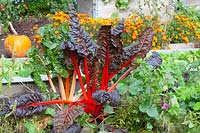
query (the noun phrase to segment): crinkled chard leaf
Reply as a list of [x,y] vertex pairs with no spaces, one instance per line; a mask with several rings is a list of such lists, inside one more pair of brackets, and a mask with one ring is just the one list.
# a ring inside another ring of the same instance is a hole
[[[46,106],[43,105],[34,107],[31,106],[26,108],[21,107],[20,109],[20,106],[25,106],[25,105],[39,102],[43,101],[43,97],[42,97],[41,93],[37,92],[32,93],[19,96],[21,97],[11,99],[5,104],[0,112],[0,116],[1,115],[7,114],[13,111],[15,112],[12,113],[17,117],[22,117],[31,116],[35,114],[43,113],[46,109]],[[16,109],[14,110],[13,109],[13,107],[16,107]]]
[[[135,43],[138,44],[135,46],[138,46],[138,50],[139,50],[137,53],[136,57],[134,58],[142,58],[146,57],[146,54],[150,51],[152,47],[152,43],[154,34],[153,29],[150,27],[146,27],[148,28],[145,28],[139,39],[139,42]],[[139,65],[135,63],[132,63],[132,67],[135,68]],[[131,48],[127,50],[127,51],[131,51]],[[134,47],[133,49],[135,49]]]
[[55,132],[56,133],[60,133],[66,131],[69,127],[73,125],[75,120],[77,117],[82,115],[84,111],[83,112],[83,108],[79,108],[78,106],[74,105],[72,105],[65,109],[57,112],[58,113],[54,116],[53,121],[53,128]]
[[162,63],[162,58],[159,53],[154,51],[153,53],[152,51],[152,55],[146,60],[146,63],[152,66],[153,66],[154,69],[158,68]]
[[63,132],[65,133],[80,133],[81,131],[81,124],[79,123],[74,123],[73,125],[68,128],[68,129]]
[[99,31],[98,38],[97,36],[98,43],[99,49],[98,47],[97,57],[102,64],[105,65],[106,61],[106,58],[110,60],[109,61],[108,63],[110,71],[114,71],[114,70],[118,69],[124,60],[123,56],[124,54],[123,46],[121,40],[121,33],[123,32],[124,28],[124,19],[122,19],[118,25],[117,25],[115,29],[113,29],[112,31],[111,26],[102,26]]
[[121,98],[119,93],[118,90],[112,90],[114,91],[110,92],[110,106],[115,107],[119,106],[120,104],[120,98]]
[[121,40],[121,33],[123,32],[124,28],[124,20],[122,20],[116,27],[115,29],[111,30],[111,26],[102,26],[99,31],[98,38],[98,43],[97,43],[99,47],[98,50],[96,59],[97,58],[98,58],[101,64],[102,62],[103,66],[106,62],[106,58],[110,59],[109,60],[109,72],[115,71],[115,70],[119,69],[122,64],[130,59],[133,55],[137,54],[136,58],[144,58],[148,52],[151,48],[151,45],[153,36],[153,32],[152,28],[146,28],[140,37],[139,42],[137,42],[134,44],[124,47],[123,46]]
[[110,106],[115,107],[119,106],[120,102],[120,95],[118,91],[117,90],[113,90],[113,91],[109,93],[103,90],[100,90],[96,91],[96,92],[92,94],[92,98],[99,103],[104,104],[106,104],[106,102],[109,102]]
[[74,4],[69,4],[69,9],[70,25],[70,29],[69,33],[70,41],[65,41],[65,42],[61,44],[60,49],[62,50],[69,49],[69,50],[77,52],[78,55],[81,56],[85,56],[83,55],[90,56],[90,58],[93,58],[96,54],[97,49],[97,45],[92,41],[92,39],[86,31],[82,28],[76,13],[76,11],[73,5]]
[[15,116],[18,117],[24,117],[31,116],[35,114],[40,114],[44,112],[45,112],[46,108],[46,106],[42,105],[40,106],[32,106],[25,108],[17,108],[14,113]]
[[100,90],[96,91],[96,92],[92,94],[92,98],[99,103],[106,104],[106,102],[110,100],[110,94],[103,90]]

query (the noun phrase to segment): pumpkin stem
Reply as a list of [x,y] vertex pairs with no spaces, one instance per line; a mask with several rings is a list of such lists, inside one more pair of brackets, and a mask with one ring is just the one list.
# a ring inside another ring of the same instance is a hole
[[15,35],[18,35],[17,31],[15,30],[11,22],[8,22],[9,25],[12,31]]

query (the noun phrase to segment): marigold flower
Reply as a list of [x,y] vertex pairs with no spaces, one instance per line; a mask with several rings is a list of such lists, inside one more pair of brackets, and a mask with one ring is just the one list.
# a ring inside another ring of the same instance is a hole
[[188,38],[189,37],[182,37],[182,40],[186,42],[187,43],[189,43],[190,42]]
[[90,35],[91,37],[94,36],[93,32],[90,32]]
[[187,35],[190,35],[190,32],[186,32]]
[[132,19],[136,18],[137,16],[137,14],[133,14],[129,17]]
[[35,31],[39,30],[38,29],[38,25],[34,25],[32,29]]
[[132,38],[133,41],[136,40],[137,36],[134,34],[133,33]]
[[152,42],[152,46],[155,47],[156,45],[156,43],[154,42]]
[[56,27],[60,24],[58,22],[54,22],[53,25],[55,27]]
[[37,33],[34,37],[34,41],[39,44],[40,43],[42,42],[42,37],[38,34]]
[[163,35],[162,40],[163,41],[165,41],[167,39],[166,35]]
[[154,42],[158,42],[158,38],[155,36],[153,36],[153,40]]
[[54,33],[56,36],[59,35],[59,31],[56,30]]

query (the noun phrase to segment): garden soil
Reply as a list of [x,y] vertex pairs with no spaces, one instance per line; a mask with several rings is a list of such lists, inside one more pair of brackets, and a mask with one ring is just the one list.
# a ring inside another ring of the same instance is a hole
[[[38,25],[39,27],[44,25],[48,23],[49,23],[48,19],[44,18],[28,18],[30,19],[15,21],[16,22],[12,22],[14,28],[17,32],[20,35],[24,35],[28,36],[31,40],[32,41],[32,45],[35,45],[34,40],[33,38],[34,34],[33,26]],[[7,36],[7,35],[12,34],[13,34],[10,29],[10,33],[4,34],[0,36],[0,57],[3,53],[4,55],[4,44],[3,46],[4,41]]]

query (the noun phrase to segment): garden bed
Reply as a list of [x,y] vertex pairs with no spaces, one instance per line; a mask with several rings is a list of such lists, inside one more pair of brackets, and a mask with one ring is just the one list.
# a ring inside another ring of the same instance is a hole
[[[200,116],[199,112],[200,108],[199,81],[200,75],[200,50],[192,47],[188,48],[190,41],[200,41],[199,24],[195,22],[196,18],[191,18],[189,13],[185,14],[178,11],[167,24],[163,24],[157,16],[147,16],[132,14],[129,18],[123,19],[118,18],[102,19],[97,19],[91,18],[86,14],[77,14],[74,4],[68,4],[68,14],[61,12],[55,12],[55,14],[47,14],[50,22],[44,26],[36,25],[26,26],[28,23],[35,24],[32,20],[25,22],[19,22],[13,23],[15,29],[29,36],[32,40],[33,46],[29,50],[27,54],[28,58],[17,58],[17,53],[21,51],[20,47],[17,52],[15,45],[16,38],[9,37],[10,40],[6,41],[9,47],[13,46],[11,58],[7,58],[1,57],[0,87],[3,87],[2,104],[0,104],[0,124],[1,122],[0,132],[51,132],[83,132],[86,128],[87,132],[175,132],[196,132],[200,130]],[[165,46],[170,49],[170,43],[176,43],[181,42],[187,43],[187,48],[175,46],[172,50],[159,50]],[[8,92],[9,88],[16,89],[18,93]],[[22,43],[30,46],[30,40],[28,39],[27,43]],[[46,75],[44,80],[41,75]],[[25,92],[19,92],[20,88]],[[30,37],[35,34],[34,38]],[[181,4],[179,8],[183,8]]]
[[[151,72],[151,68],[149,68],[143,64],[138,68],[124,80],[120,82],[117,88],[121,94],[125,93],[124,91],[132,85],[133,89],[127,90],[130,94],[130,98],[139,97],[136,93],[140,93],[145,96],[143,96],[143,101],[146,96],[140,89],[147,89],[151,82],[152,82],[151,86],[158,89],[153,91],[151,95],[154,95],[155,91],[162,92],[166,97],[171,96],[177,96],[178,102],[172,97],[172,99],[166,99],[165,104],[169,102],[170,106],[165,109],[163,108],[163,114],[170,113],[167,115],[162,117],[165,127],[161,126],[163,131],[185,132],[186,131],[196,131],[200,128],[197,124],[196,121],[199,117],[197,113],[197,118],[194,118],[194,116],[190,116],[193,120],[186,116],[184,112],[179,112],[185,119],[179,118],[176,113],[178,113],[177,106],[180,111],[183,109],[188,110],[188,106],[195,105],[193,100],[199,97],[196,91],[199,91],[198,84],[199,86],[198,79],[200,77],[194,75],[195,73],[198,74],[196,71],[195,65],[200,66],[194,62],[188,59],[188,57],[191,59],[199,58],[198,53],[194,54],[196,52],[200,50],[197,49],[188,50],[183,50],[179,51],[175,50],[159,50],[155,52],[161,53],[163,60],[163,64],[155,71]],[[131,121],[134,122],[138,120],[134,119],[129,119],[129,117],[125,115],[126,113],[119,109],[123,109],[119,106],[118,112],[116,109],[116,113],[120,113],[122,115],[113,115],[113,111],[107,108],[103,111],[110,114],[112,119],[113,116],[116,121],[122,120],[126,123],[129,130],[133,130],[131,127],[134,125],[128,125],[127,121]],[[140,113],[131,115],[137,115],[134,117],[140,119],[140,115],[142,115],[141,120],[144,120],[144,118],[147,118],[147,122],[150,118],[152,120],[148,122],[155,121],[153,120],[157,119],[156,112],[161,112],[159,111],[162,105],[154,103],[157,107],[157,111],[153,107],[153,110],[149,109],[150,112],[143,110],[142,114],[138,109]],[[189,75],[193,77],[189,78],[187,74],[183,79],[187,79],[187,83],[186,87],[182,82],[183,82],[180,76],[183,75],[179,72],[183,72],[190,67],[192,67]],[[119,123],[113,122],[121,128],[125,128],[121,131],[127,132],[125,127],[123,127],[123,123],[117,122]],[[104,128],[102,130],[110,131],[111,127],[107,125],[100,125]],[[178,104],[184,104],[184,102],[188,102],[192,105],[184,105],[185,109],[176,105]],[[126,111],[127,112],[131,107],[137,110],[131,103],[125,103],[129,105]],[[20,89],[18,85],[15,84],[11,91]],[[24,88],[26,91],[26,93],[31,91],[29,89],[33,89],[30,85],[27,85],[28,89]],[[34,124],[26,121],[26,129],[28,124],[35,126],[39,126]],[[174,85],[171,81],[175,81],[178,80],[178,86]],[[20,95],[25,93],[14,93],[12,92],[14,96]],[[186,90],[187,86],[190,85],[190,93]],[[133,81],[133,77],[135,83],[131,82],[130,84],[126,84],[129,80]],[[187,94],[192,96],[188,99],[183,98],[188,96],[185,93],[189,93]],[[194,125],[189,128],[188,121],[189,121]],[[83,130],[94,130],[91,125],[90,129],[87,128]],[[139,73],[141,68],[145,74]],[[170,91],[166,93],[166,89],[170,89]],[[148,53],[150,54],[155,51],[151,51]],[[140,82],[140,80],[145,81],[144,83]],[[162,76],[164,76],[165,80],[162,79]],[[151,125],[156,127],[152,122]],[[157,76],[154,75],[154,73],[157,73]],[[174,124],[174,119],[177,121]],[[159,74],[156,72],[163,72]],[[152,110],[154,113],[150,114]],[[196,79],[198,81],[192,81]],[[44,120],[47,117],[43,117]],[[28,125],[29,130],[31,129]],[[190,62],[189,64],[185,62]],[[143,84],[143,87],[140,86]],[[181,63],[183,63],[181,67]],[[153,82],[154,80],[157,82]],[[173,91],[177,91],[176,93]],[[169,116],[166,118],[164,117]],[[195,113],[195,111],[192,112]],[[138,88],[138,89],[133,88]]]

